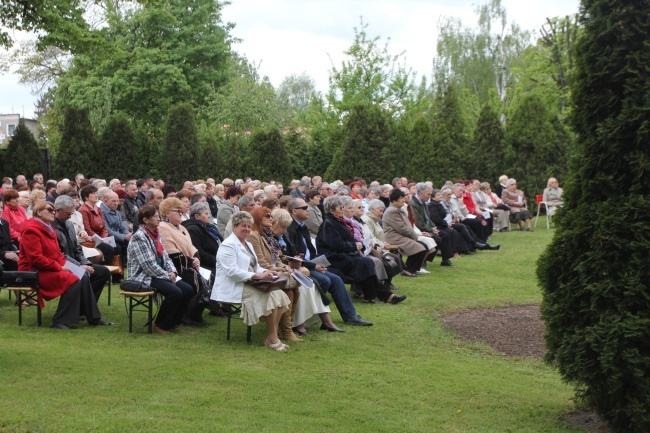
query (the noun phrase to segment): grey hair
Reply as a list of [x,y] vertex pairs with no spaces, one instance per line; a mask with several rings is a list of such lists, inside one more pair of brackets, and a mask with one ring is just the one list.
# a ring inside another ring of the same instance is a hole
[[232,226],[233,228],[238,226],[245,222],[247,222],[252,225],[254,224],[254,220],[250,213],[249,213],[245,211],[241,211],[234,213],[231,217]]
[[416,184],[416,194],[419,195],[425,193],[425,192],[428,188],[432,188],[425,182],[421,182]]
[[250,204],[249,203],[255,200],[254,197],[248,196],[249,195],[244,195],[239,199],[238,204],[238,206],[241,208],[246,206]]
[[274,187],[275,188],[277,189],[277,186],[273,185],[267,185],[263,190],[265,195],[268,195]]
[[324,209],[327,213],[333,213],[333,212],[337,207],[342,206],[342,197],[340,196],[332,196],[325,198],[325,199],[323,203]]
[[447,194],[447,193],[452,194],[453,194],[452,188],[448,187],[443,187],[445,188],[442,188],[440,192],[441,192],[443,196]]
[[389,184],[385,184],[381,186],[380,185],[380,189],[381,193],[380,194],[387,190],[392,190],[393,188],[393,186]]
[[371,211],[377,209],[385,209],[385,205],[381,200],[377,199],[372,199],[374,200],[370,200],[368,206],[368,211]]
[[64,209],[70,207],[74,207],[75,205],[74,201],[70,196],[66,195],[61,195],[56,198],[54,205],[55,209]]
[[199,215],[205,210],[209,211],[210,213],[210,209],[208,204],[204,202],[198,202],[191,205],[189,212],[189,217],[194,217],[195,215]]
[[336,190],[336,194],[340,196],[346,196],[350,195],[352,191],[351,190],[348,186],[344,185],[340,185]]
[[479,186],[480,191],[484,191],[490,188],[490,184],[487,182],[481,182]]
[[154,188],[153,188],[146,191],[145,196],[146,200],[150,200],[154,199],[155,193],[156,191],[160,191],[158,189]]
[[347,196],[340,196],[341,200],[341,204],[345,207],[346,207],[349,205],[351,206],[353,202],[353,200],[351,197]]
[[98,199],[103,202],[103,198],[105,194],[109,191],[113,191],[108,187],[102,187],[97,190]]
[[271,213],[273,220],[273,224],[277,225],[281,227],[288,227],[292,222],[292,218],[289,213],[286,209],[278,208],[274,208]]
[[506,182],[506,188],[513,184],[516,184],[516,180],[513,178],[509,178]]
[[379,196],[381,195],[381,189],[378,187],[371,187],[373,188],[368,188],[368,192],[371,192]]

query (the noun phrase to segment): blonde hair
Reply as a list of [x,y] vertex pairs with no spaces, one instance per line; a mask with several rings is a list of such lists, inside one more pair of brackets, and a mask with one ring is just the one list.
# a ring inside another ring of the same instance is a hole
[[180,199],[174,197],[170,197],[165,199],[160,203],[159,207],[159,211],[161,215],[161,218],[166,218],[169,212],[174,209],[180,209],[182,210],[184,206]]
[[286,209],[277,208],[271,211],[271,215],[273,219],[273,224],[286,228],[292,223],[292,219],[289,213]]

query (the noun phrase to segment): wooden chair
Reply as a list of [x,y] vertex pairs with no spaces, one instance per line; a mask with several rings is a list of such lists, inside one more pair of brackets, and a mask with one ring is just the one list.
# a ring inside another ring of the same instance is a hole
[[[37,271],[30,272],[18,271],[4,271],[3,276],[4,280],[7,285],[5,288],[9,292],[11,300],[11,293],[15,292],[19,310],[18,321],[19,325],[22,325],[22,317],[23,301],[34,301],[38,304],[38,290],[39,284]],[[42,318],[41,309],[39,305],[36,305],[37,315],[37,325],[42,326]]]
[[[129,300],[127,309],[129,320],[129,333],[132,333],[133,325],[133,311],[148,312],[148,318],[147,325],[149,334],[152,334],[153,330],[153,298],[155,294],[155,291],[139,292],[132,292],[120,291],[120,295],[125,296],[125,306],[127,298]],[[137,309],[141,306],[146,309]]]
[[112,275],[123,275],[123,271],[119,266],[115,266],[108,265],[104,266],[108,269],[111,275],[108,280],[107,282],[108,288],[108,300],[107,302],[109,307],[111,304],[111,299],[112,279]]

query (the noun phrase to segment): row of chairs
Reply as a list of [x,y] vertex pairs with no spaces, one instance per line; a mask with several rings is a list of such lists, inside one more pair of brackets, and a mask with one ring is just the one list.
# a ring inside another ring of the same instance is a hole
[[[8,287],[2,287],[9,292],[9,300],[14,292],[17,301],[17,305],[19,309],[18,320],[19,325],[22,325],[23,313],[23,301],[32,301],[38,303],[38,272],[11,272],[7,271],[2,275]],[[141,292],[134,292],[120,291],[120,295],[124,297],[127,308],[127,312],[129,319],[129,333],[133,333],[133,312],[147,312],[147,317],[146,325],[149,334],[151,335],[154,315],[153,311],[155,291]],[[232,317],[241,314],[241,304],[232,304],[226,313],[227,321],[227,340],[230,340]],[[42,317],[40,305],[36,305],[37,317],[37,326],[42,326]],[[108,286],[108,304],[110,307],[111,297],[111,282],[109,277]],[[247,326],[247,342],[251,342],[251,334],[252,330],[251,326]],[[119,268],[109,266],[110,273],[119,273]]]

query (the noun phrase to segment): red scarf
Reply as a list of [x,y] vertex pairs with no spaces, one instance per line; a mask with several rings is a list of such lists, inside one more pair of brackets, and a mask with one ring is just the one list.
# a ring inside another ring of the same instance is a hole
[[342,223],[347,227],[351,234],[354,239],[354,228],[346,219],[342,217],[340,218],[335,218]]
[[159,233],[159,229],[157,228],[154,230],[149,229],[146,225],[141,226],[153,241],[156,246],[156,249],[157,257],[162,258],[163,256],[163,245],[161,241]]

